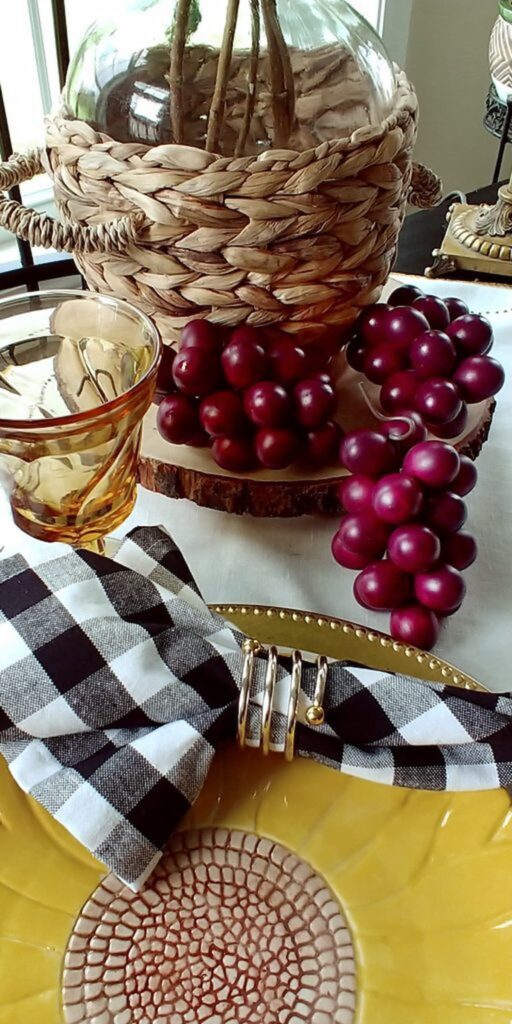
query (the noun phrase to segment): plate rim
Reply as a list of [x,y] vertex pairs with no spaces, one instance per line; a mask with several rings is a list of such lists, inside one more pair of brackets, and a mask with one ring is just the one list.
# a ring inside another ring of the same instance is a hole
[[[210,603],[208,608],[229,621],[230,616],[261,618],[265,620],[279,619],[284,622],[290,617],[295,624],[299,622],[306,627],[312,625],[334,632],[341,631],[353,641],[361,643],[361,650],[369,644],[378,645],[385,650],[392,649],[398,658],[406,659],[412,671],[414,663],[421,668],[423,673],[428,670],[431,675],[431,681],[443,685],[449,685],[459,689],[488,693],[492,691],[475,678],[433,652],[428,652],[394,639],[387,633],[346,619],[316,612],[272,605],[241,603]],[[416,678],[413,674],[419,683],[424,682],[425,678]],[[364,656],[360,664],[364,665]],[[436,674],[443,678],[436,678]]]

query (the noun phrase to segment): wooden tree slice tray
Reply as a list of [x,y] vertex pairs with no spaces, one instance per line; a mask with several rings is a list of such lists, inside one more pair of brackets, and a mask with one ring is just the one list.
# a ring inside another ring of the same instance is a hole
[[[247,514],[257,517],[295,517],[304,515],[335,514],[342,511],[337,492],[338,484],[348,473],[338,465],[333,465],[316,472],[296,465],[284,471],[259,470],[238,476],[222,469],[214,462],[209,449],[173,445],[161,439],[156,426],[156,406],[152,405],[144,422],[138,478],[143,486],[172,498],[188,498],[198,505],[237,514]],[[336,387],[339,397],[335,418],[345,432],[355,429],[378,427],[378,421],[371,412],[358,385],[364,381],[365,389],[377,409],[379,389],[349,367],[341,355]],[[465,433],[453,441],[459,451],[475,460],[488,437],[495,406],[494,399],[469,407],[469,418]]]

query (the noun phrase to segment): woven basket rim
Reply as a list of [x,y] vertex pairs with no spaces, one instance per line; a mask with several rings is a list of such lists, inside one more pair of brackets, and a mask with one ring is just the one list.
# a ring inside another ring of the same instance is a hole
[[[397,90],[394,108],[380,125],[370,125],[359,128],[349,135],[322,142],[318,146],[304,150],[276,149],[270,148],[257,155],[237,157],[208,152],[198,147],[173,143],[164,143],[154,146],[137,142],[117,143],[129,147],[149,164],[158,164],[158,153],[165,154],[167,165],[170,159],[178,168],[181,164],[180,153],[197,154],[197,165],[194,169],[198,172],[202,170],[220,170],[227,166],[231,169],[254,171],[267,169],[277,162],[292,163],[299,158],[304,165],[314,160],[323,159],[329,154],[349,153],[366,144],[380,141],[402,121],[417,114],[418,104],[415,90],[404,71],[395,64]],[[77,119],[66,108],[62,98],[63,107],[55,114],[44,117],[44,126],[66,124],[69,129],[76,125],[76,132],[86,137],[90,146],[102,146],[118,141],[106,133],[97,131],[85,121]]]

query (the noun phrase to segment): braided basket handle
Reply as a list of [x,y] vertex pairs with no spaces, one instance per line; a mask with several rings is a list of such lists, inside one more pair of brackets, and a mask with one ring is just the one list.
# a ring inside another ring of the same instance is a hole
[[[41,214],[6,197],[0,197],[0,226],[33,245],[73,253],[112,252],[126,252],[126,248],[135,242],[144,220],[143,213],[136,213],[108,223],[93,226],[57,221],[47,214]],[[45,171],[42,150],[35,150],[25,155],[15,154],[8,160],[0,165],[0,194]]]
[[[68,222],[58,222],[47,214],[42,214],[4,196],[0,201],[0,226],[33,245],[71,253],[114,252],[126,252],[127,247],[137,242],[145,217],[140,211],[107,223],[93,226]],[[25,155],[15,154],[8,160],[0,165],[0,194],[45,171],[42,150],[35,150]],[[442,198],[442,182],[434,172],[420,164],[414,164],[409,201],[420,208],[428,208],[438,205]]]
[[414,163],[409,198],[410,203],[422,209],[428,209],[439,205],[443,197],[443,185],[441,180],[431,169],[420,163]]

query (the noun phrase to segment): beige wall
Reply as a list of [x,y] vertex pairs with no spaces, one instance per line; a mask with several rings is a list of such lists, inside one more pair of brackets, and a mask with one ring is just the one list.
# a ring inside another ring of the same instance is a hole
[[[417,159],[432,166],[443,178],[446,192],[456,189],[466,191],[491,182],[497,151],[497,142],[481,125],[490,79],[488,65],[488,45],[491,29],[497,14],[498,0],[413,0],[406,63],[406,69],[417,90],[420,103],[420,130],[416,152]],[[508,147],[503,174],[507,177],[512,164],[512,148]]]

